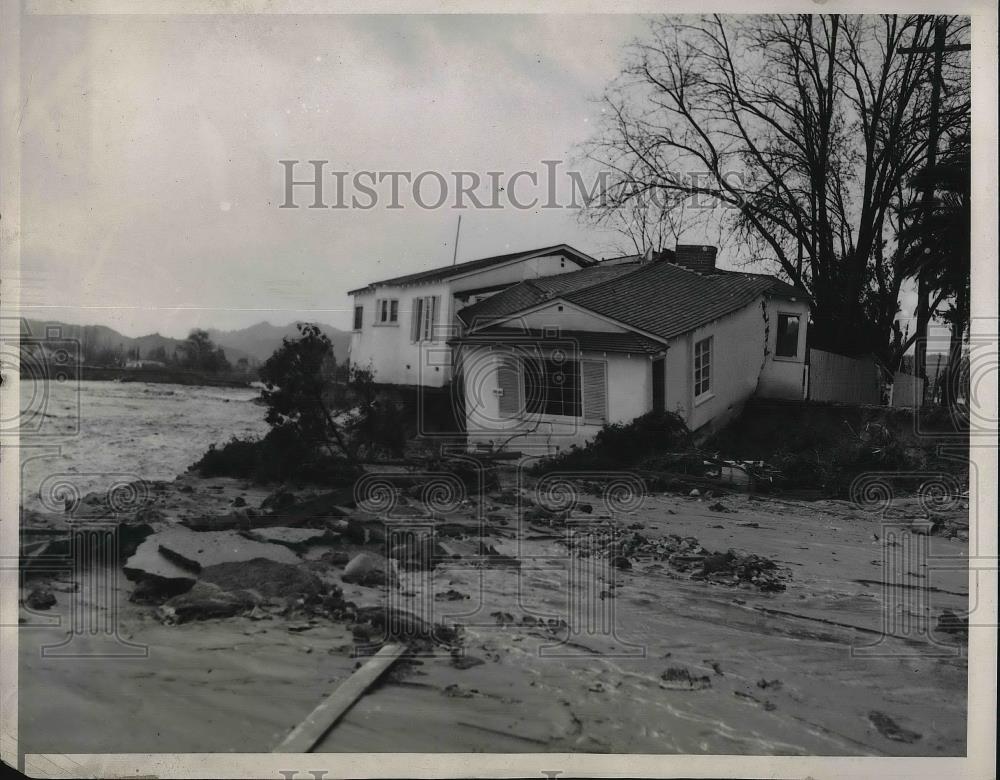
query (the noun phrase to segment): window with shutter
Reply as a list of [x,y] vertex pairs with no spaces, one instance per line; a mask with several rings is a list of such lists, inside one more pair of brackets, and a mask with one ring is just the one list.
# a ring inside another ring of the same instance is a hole
[[499,412],[501,417],[509,418],[522,416],[522,410],[520,364],[516,357],[508,355],[500,356],[497,371],[498,386],[501,392],[499,399]]
[[602,361],[585,360],[582,365],[583,383],[583,415],[585,423],[596,423],[603,424],[607,422],[608,415],[607,406],[607,364]]

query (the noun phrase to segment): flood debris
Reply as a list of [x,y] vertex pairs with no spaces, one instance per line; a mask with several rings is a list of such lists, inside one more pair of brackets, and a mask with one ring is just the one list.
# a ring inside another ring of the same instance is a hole
[[158,615],[163,623],[170,624],[182,623],[194,620],[204,620],[230,617],[252,609],[258,604],[258,599],[247,590],[228,591],[208,582],[196,582],[188,592],[170,598],[158,609]]
[[868,719],[879,732],[884,737],[890,740],[910,744],[914,743],[922,738],[921,734],[911,730],[901,727],[889,716],[877,710],[873,710],[868,713]]
[[44,611],[52,608],[57,602],[54,594],[49,588],[39,587],[31,590],[24,599],[24,605],[33,610]]
[[683,667],[671,667],[662,673],[659,685],[662,689],[691,691],[705,689],[712,687],[711,679],[706,675],[698,676],[692,675],[690,671]]
[[391,562],[383,556],[370,552],[361,552],[349,561],[345,569],[342,578],[343,582],[373,587],[383,586],[398,587],[398,578]]
[[255,593],[262,599],[276,598],[289,599],[311,599],[323,593],[324,585],[318,576],[301,565],[290,564],[263,558],[256,558],[251,560],[225,562],[205,567],[199,574],[200,581],[212,584],[228,591],[246,591]]

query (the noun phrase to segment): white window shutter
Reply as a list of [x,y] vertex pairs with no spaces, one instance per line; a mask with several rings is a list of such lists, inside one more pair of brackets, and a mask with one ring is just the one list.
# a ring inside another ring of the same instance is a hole
[[522,414],[523,406],[521,388],[522,387],[519,362],[515,356],[504,355],[499,358],[497,370],[497,378],[498,386],[501,392],[499,399],[499,413],[501,417],[508,418],[518,417]]
[[601,361],[583,361],[582,365],[583,383],[583,412],[584,422],[589,423],[603,424],[607,422],[608,415],[607,404],[607,364]]

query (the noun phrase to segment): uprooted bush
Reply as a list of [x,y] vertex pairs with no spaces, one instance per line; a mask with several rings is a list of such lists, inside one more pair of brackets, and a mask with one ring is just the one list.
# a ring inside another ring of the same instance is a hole
[[822,404],[781,404],[754,399],[749,402],[739,418],[702,445],[722,459],[762,460],[780,473],[779,488],[813,491],[822,495],[846,498],[853,480],[862,473],[881,472],[891,475],[894,488],[907,490],[905,474],[913,474],[913,489],[935,472],[961,475],[968,467],[960,460],[939,452],[942,442],[966,442],[963,432],[933,410],[916,411],[886,407],[864,407]]
[[606,425],[598,432],[593,440],[583,447],[573,447],[541,461],[533,469],[533,473],[538,475],[561,470],[589,470],[612,469],[639,464],[651,457],[673,452],[683,452],[693,447],[691,434],[680,415],[668,412],[649,412],[629,422]]

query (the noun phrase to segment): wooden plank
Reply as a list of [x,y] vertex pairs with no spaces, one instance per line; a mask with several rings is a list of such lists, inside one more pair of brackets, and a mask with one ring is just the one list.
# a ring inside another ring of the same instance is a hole
[[390,643],[385,645],[360,668],[349,677],[326,699],[309,714],[284,740],[273,752],[290,753],[310,753],[315,746],[354,703],[382,674],[400,658],[407,649],[407,645]]

